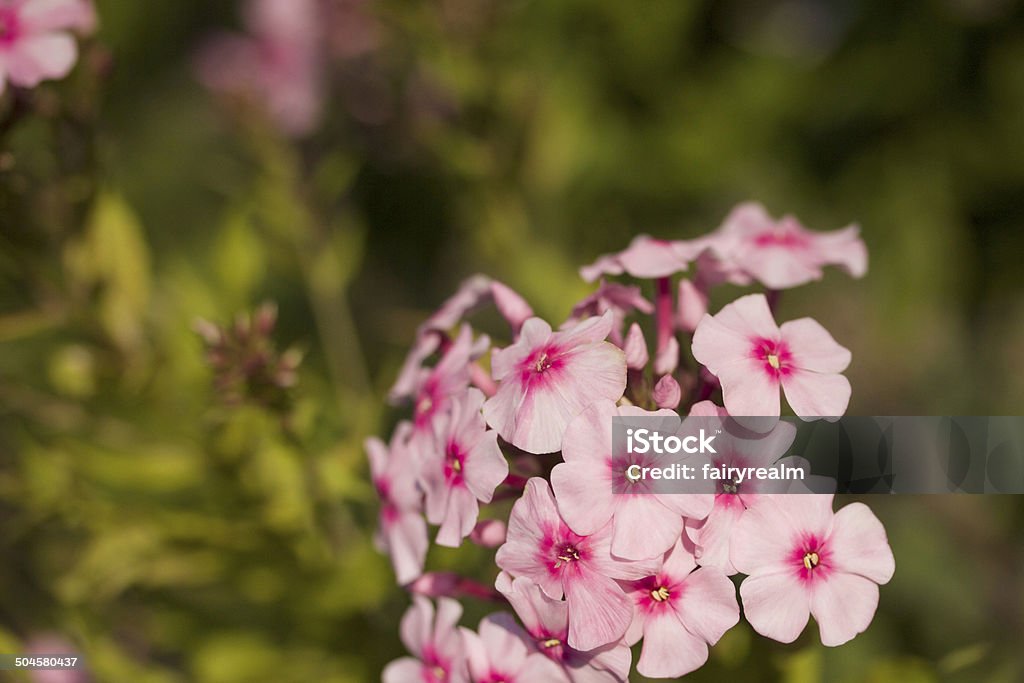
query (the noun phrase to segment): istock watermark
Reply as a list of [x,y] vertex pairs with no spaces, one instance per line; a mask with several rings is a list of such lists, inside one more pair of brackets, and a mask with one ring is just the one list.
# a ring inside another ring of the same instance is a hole
[[617,416],[612,418],[612,451],[608,460],[613,490],[616,494],[715,493],[952,493],[1024,493],[1024,417],[983,416],[847,417],[806,421],[798,418],[750,417],[725,417]]

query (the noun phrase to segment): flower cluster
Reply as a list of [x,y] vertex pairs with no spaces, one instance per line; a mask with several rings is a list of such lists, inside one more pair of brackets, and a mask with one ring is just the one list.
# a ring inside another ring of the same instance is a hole
[[[866,272],[866,251],[855,226],[825,234],[804,229],[792,216],[774,221],[759,204],[744,204],[733,210],[720,229],[700,239],[674,242],[639,236],[622,252],[602,257],[580,271],[585,280],[601,282],[558,329],[534,315],[529,305],[507,286],[480,275],[472,278],[422,326],[389,398],[412,405],[411,417],[399,423],[388,445],[373,437],[367,443],[373,479],[382,502],[378,545],[390,555],[398,581],[415,596],[400,630],[411,655],[387,666],[385,683],[424,681],[623,681],[632,666],[631,647],[641,642],[636,670],[648,677],[678,677],[703,666],[713,645],[741,619],[736,580],[745,618],[759,634],[791,643],[814,615],[824,645],[842,645],[867,628],[878,605],[879,589],[894,573],[894,561],[883,526],[867,507],[857,502],[834,512],[831,494],[779,494],[758,481],[723,482],[715,492],[669,495],[654,491],[614,492],[624,474],[612,438],[612,417],[648,417],[679,421],[682,416],[714,417],[730,426],[719,442],[716,465],[763,466],[777,462],[794,443],[794,425],[779,421],[782,393],[795,414],[806,421],[843,415],[851,394],[844,372],[852,356],[810,317],[778,324],[772,311],[780,290],[819,279],[825,265],[838,265],[856,277]],[[456,547],[466,540],[495,550],[498,578],[493,588],[452,573],[424,573],[430,523],[439,545]],[[470,312],[489,303],[508,321],[509,344],[499,347],[467,322]],[[459,626],[460,597],[494,599],[511,607],[485,618],[476,632]],[[725,283],[764,286],[765,291],[739,297],[712,315],[708,311],[712,287]],[[653,281],[653,303],[640,287],[604,279],[622,275]]]

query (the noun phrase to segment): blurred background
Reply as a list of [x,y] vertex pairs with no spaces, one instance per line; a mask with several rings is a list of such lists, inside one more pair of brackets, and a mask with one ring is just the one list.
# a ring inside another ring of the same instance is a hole
[[[153,683],[345,682],[378,680],[382,665],[403,653],[396,626],[409,601],[370,542],[377,515],[361,440],[388,431],[402,414],[383,399],[419,323],[470,273],[487,272],[525,295],[538,313],[557,324],[589,290],[576,269],[643,232],[666,238],[694,237],[714,229],[735,203],[752,198],[823,231],[859,222],[871,256],[870,272],[858,282],[832,270],[823,282],[785,293],[779,319],[815,316],[852,352],[853,414],[1020,414],[1024,399],[1024,14],[1015,0],[756,0],[687,1],[324,0],[311,27],[285,16],[261,24],[234,0],[179,0],[163,3],[98,0],[100,24],[69,79],[0,98],[0,652],[45,651],[58,642],[87,657],[94,681]],[[887,527],[898,564],[871,629],[841,649],[825,650],[812,627],[790,647],[767,641],[742,624],[728,634],[693,681],[1024,681],[1024,501],[1017,497],[934,496],[868,500]],[[217,37],[226,30],[249,41],[298,41],[297,70],[253,75],[263,57]],[[433,549],[427,565],[494,573],[487,551]],[[473,626],[492,606],[469,602],[464,625]]]

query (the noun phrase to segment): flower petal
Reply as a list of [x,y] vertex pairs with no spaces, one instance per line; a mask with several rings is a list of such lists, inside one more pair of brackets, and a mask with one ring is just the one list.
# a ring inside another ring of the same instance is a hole
[[622,638],[632,618],[633,604],[619,586],[611,579],[586,567],[581,567],[578,574],[564,582],[569,612],[568,644],[575,649],[586,651],[614,642]]
[[822,325],[812,318],[802,318],[784,323],[780,328],[782,336],[792,355],[791,364],[796,367],[822,373],[840,373],[849,366],[851,359],[850,351],[836,342],[832,336]]
[[805,420],[819,418],[838,418],[846,413],[851,394],[851,387],[847,378],[839,374],[823,374],[802,370],[796,370],[783,377],[781,384],[788,403],[796,415]]
[[745,617],[756,631],[763,636],[785,643],[793,642],[805,628],[810,614],[810,595],[799,583],[795,573],[775,573],[751,576],[744,580],[740,587]]
[[895,570],[895,562],[884,527],[871,510],[864,503],[855,502],[844,507],[835,514],[828,542],[831,563],[837,571],[860,575],[880,584],[886,584],[892,577]]
[[643,676],[658,678],[678,678],[699,668],[708,660],[708,647],[705,641],[688,631],[672,612],[665,612],[660,615],[648,619],[645,624],[643,644],[636,670]]
[[833,572],[821,580],[815,582],[810,608],[819,626],[822,643],[827,646],[836,646],[844,644],[866,629],[872,620],[879,601],[879,589],[877,584],[865,577],[839,572]]

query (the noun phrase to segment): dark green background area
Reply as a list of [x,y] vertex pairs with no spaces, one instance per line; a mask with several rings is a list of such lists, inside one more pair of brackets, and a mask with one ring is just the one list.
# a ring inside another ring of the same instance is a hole
[[[606,0],[337,3],[352,8],[332,31],[327,112],[319,131],[299,143],[282,140],[253,112],[219,102],[196,84],[193,51],[210,32],[239,26],[234,2],[100,0],[101,30],[71,77],[32,92],[26,114],[13,118],[10,94],[1,100],[0,253],[0,651],[18,651],[33,634],[57,631],[79,645],[100,681],[232,683],[375,681],[383,664],[402,653],[396,625],[408,601],[369,542],[377,513],[362,454],[363,437],[386,433],[401,414],[383,400],[418,323],[468,275],[484,271],[525,294],[538,313],[557,325],[589,290],[577,268],[644,231],[665,238],[693,237],[715,228],[735,202],[756,198],[775,215],[790,212],[817,230],[859,222],[872,259],[868,276],[857,282],[838,272],[782,296],[779,319],[814,316],[853,354],[851,414],[1016,414],[1024,403],[1024,16],[1014,0],[625,2]],[[898,568],[869,631],[839,650],[821,648],[813,626],[792,646],[766,641],[742,624],[727,635],[694,681],[1019,681],[1024,675],[1024,504],[1016,497],[932,497],[868,500],[888,529]],[[192,325],[198,316],[222,323],[268,299],[279,304],[278,349],[295,344],[306,352],[297,387],[273,408],[223,406]],[[494,575],[490,552],[432,549],[428,566]],[[465,624],[472,626],[491,606],[468,602]],[[742,290],[727,287],[715,295],[719,306]],[[346,49],[371,35],[369,50]]]

